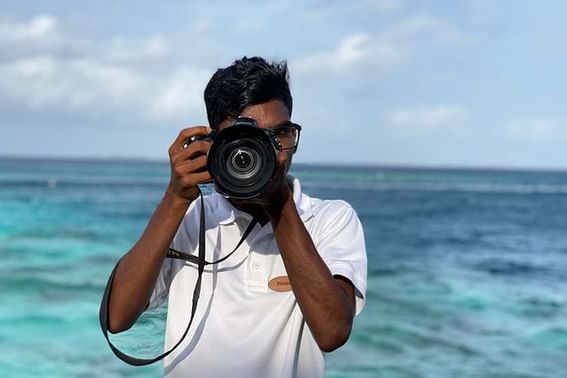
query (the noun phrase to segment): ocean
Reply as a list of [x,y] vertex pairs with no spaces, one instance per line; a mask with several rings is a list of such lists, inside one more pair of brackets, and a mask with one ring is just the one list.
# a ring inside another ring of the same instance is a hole
[[[567,172],[393,168],[389,167],[337,167],[296,164],[291,172],[302,180],[304,191],[315,197],[346,200],[356,209],[364,227],[368,254],[368,289],[365,309],[356,319],[348,344],[327,356],[327,377],[442,378],[464,377],[501,378],[559,378],[567,376]],[[162,375],[162,364],[139,368],[124,364],[113,355],[102,336],[98,323],[98,308],[107,277],[115,262],[139,238],[169,179],[168,163],[115,161],[76,161],[0,158],[0,377],[156,377]],[[127,337],[118,336],[115,340],[133,353],[150,354],[162,348],[164,309],[158,309]]]

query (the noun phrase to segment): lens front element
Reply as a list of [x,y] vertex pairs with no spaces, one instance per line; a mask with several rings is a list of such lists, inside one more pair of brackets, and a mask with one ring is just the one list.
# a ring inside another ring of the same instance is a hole
[[236,179],[249,179],[259,172],[261,168],[261,161],[256,150],[246,147],[242,147],[231,152],[229,157],[226,162],[226,170]]

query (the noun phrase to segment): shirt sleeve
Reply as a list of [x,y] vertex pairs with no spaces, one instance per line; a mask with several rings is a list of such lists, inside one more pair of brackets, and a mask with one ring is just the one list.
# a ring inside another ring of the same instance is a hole
[[162,305],[168,296],[169,288],[171,284],[172,278],[172,259],[165,258],[162,264],[160,272],[150,298],[147,309],[153,309],[158,307]]
[[347,278],[355,286],[356,302],[356,316],[364,308],[367,284],[367,259],[364,235],[361,223],[354,209],[347,203],[343,201],[332,201],[330,205],[322,212],[321,217],[322,222],[318,228],[320,236],[316,243],[317,250],[327,265],[332,274]]

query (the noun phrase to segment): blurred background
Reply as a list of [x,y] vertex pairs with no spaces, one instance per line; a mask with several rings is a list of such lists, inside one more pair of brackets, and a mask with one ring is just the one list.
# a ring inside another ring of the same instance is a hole
[[[564,234],[567,224],[567,87],[566,2],[558,1],[529,2],[466,0],[458,2],[390,0],[330,1],[172,1],[84,2],[49,1],[4,2],[0,10],[0,306],[0,377],[160,376],[162,367],[132,368],[113,357],[98,328],[98,307],[105,281],[115,262],[138,238],[168,183],[167,149],[182,127],[207,123],[201,92],[214,71],[245,55],[288,61],[294,105],[292,119],[304,127],[293,170],[313,197],[346,199],[357,211],[365,229],[369,262],[366,310],[356,319],[350,343],[328,356],[328,377],[563,377],[567,368],[567,241]],[[141,325],[140,335],[155,334],[154,352],[161,348],[163,311]]]

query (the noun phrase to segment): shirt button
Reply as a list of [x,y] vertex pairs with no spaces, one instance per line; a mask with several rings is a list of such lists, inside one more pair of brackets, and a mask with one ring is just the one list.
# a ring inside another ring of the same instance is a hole
[[256,271],[260,270],[260,268],[259,264],[255,263],[253,265],[253,269]]

